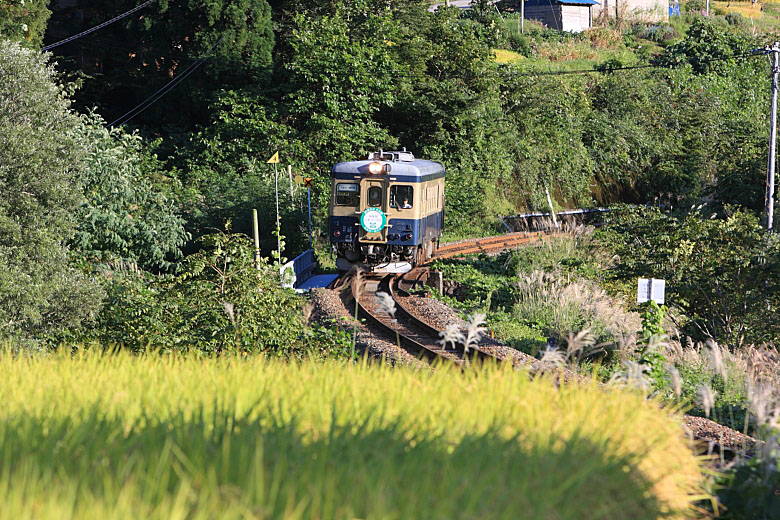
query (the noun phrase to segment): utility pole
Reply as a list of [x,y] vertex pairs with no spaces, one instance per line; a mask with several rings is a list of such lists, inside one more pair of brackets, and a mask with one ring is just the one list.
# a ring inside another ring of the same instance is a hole
[[709,10],[710,0],[706,0],[706,4],[705,15],[708,16],[709,16]]
[[771,103],[770,122],[769,155],[765,205],[765,209],[767,217],[767,229],[771,231],[773,227],[774,194],[775,188],[775,166],[776,144],[777,116],[778,76],[780,73],[780,42],[774,42],[773,47],[766,50],[773,54]]
[[524,33],[524,18],[525,20],[524,8],[525,0],[520,0],[521,8],[521,34]]

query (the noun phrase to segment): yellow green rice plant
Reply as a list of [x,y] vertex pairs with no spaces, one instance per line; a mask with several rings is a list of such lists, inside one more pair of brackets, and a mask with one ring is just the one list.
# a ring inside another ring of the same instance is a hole
[[629,391],[603,389],[594,384],[556,386],[549,380],[535,379],[504,366],[461,371],[445,366],[422,372],[363,363],[287,363],[259,358],[201,358],[84,354],[18,358],[6,353],[0,357],[0,518],[28,519],[109,518],[303,518],[440,519],[467,518],[592,519],[689,517],[692,499],[700,494],[700,467],[684,437],[678,414]]

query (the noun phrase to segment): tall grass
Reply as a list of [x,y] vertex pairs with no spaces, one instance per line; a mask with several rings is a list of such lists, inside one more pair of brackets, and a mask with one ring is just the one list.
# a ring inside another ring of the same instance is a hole
[[678,417],[634,393],[602,390],[593,385],[556,387],[550,380],[529,380],[525,374],[495,367],[463,373],[445,367],[423,372],[362,364],[312,363],[289,364],[255,358],[196,359],[85,354],[28,358],[0,355],[0,518],[501,518],[570,519],[655,518],[689,513],[689,502],[698,489],[701,472],[682,435]]
[[623,303],[611,297],[594,283],[584,279],[571,280],[557,273],[544,273],[538,269],[529,274],[520,276],[518,283],[518,291],[517,302],[514,306],[513,313],[519,320],[543,320],[551,333],[562,337],[569,333],[588,329],[598,342],[613,342],[634,336],[641,325],[638,313],[626,311]]

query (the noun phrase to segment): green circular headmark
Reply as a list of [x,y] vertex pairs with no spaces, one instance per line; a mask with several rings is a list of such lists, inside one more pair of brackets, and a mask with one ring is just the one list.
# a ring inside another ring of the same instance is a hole
[[372,207],[373,208],[368,208],[361,214],[360,221],[361,226],[366,232],[373,233],[381,231],[386,225],[386,217],[384,213],[381,209]]

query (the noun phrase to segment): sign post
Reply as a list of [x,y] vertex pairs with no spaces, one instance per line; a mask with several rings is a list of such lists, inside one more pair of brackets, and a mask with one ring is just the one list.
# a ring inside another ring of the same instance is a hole
[[278,252],[278,262],[281,263],[281,248],[280,225],[279,206],[278,183],[278,177],[277,164],[280,162],[279,157],[279,153],[278,150],[266,163],[274,165],[275,181],[275,191],[276,213],[276,228]]
[[638,278],[637,303],[642,303],[653,300],[660,305],[664,304],[665,300],[665,280],[661,279],[650,279]]
[[254,242],[255,252],[254,252],[256,267],[259,272],[261,270],[260,261],[260,244],[259,239],[258,218],[258,214],[257,209],[253,209],[253,224]]

